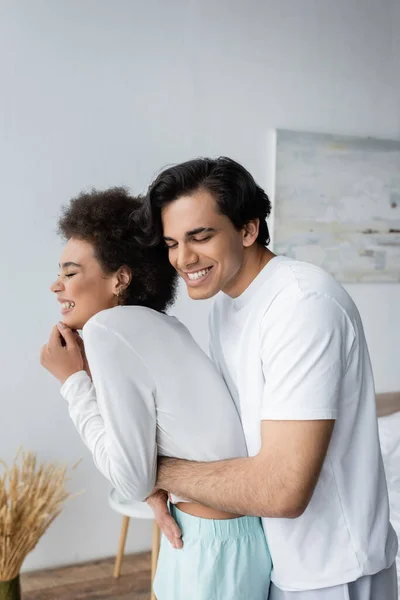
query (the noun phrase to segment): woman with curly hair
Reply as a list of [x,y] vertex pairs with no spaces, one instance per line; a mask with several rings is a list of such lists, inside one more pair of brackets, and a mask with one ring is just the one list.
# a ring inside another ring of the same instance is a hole
[[[60,303],[62,321],[53,329],[49,342],[42,350],[41,362],[62,384],[61,393],[69,405],[70,416],[83,441],[92,453],[95,464],[124,499],[143,501],[151,494],[156,480],[157,455],[200,461],[210,461],[247,456],[246,447],[238,410],[215,366],[196,343],[184,325],[164,311],[173,302],[176,286],[176,272],[170,264],[165,246],[147,244],[141,199],[131,197],[123,187],[83,193],[70,201],[59,222],[59,231],[66,241],[60,262],[60,273],[51,288]],[[183,549],[171,551],[169,543],[163,538],[154,588],[158,600],[208,600],[220,598],[226,600],[265,600],[268,594],[270,571],[270,558],[260,519],[223,512],[199,504],[172,499],[170,511],[183,532]],[[176,536],[176,548],[182,548],[181,538]],[[78,334],[82,330],[83,342]]]

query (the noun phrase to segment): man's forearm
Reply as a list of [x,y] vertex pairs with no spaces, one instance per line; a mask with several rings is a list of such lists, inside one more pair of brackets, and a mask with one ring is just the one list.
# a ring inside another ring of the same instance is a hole
[[157,486],[181,497],[189,499],[214,508],[243,515],[277,517],[281,517],[284,509],[280,500],[282,485],[277,473],[274,479],[273,472],[267,473],[265,467],[257,457],[242,458],[205,463],[162,457],[159,462]]

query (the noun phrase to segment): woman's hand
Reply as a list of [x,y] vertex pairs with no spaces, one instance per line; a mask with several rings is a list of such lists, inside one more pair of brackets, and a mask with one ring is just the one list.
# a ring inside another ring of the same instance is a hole
[[63,384],[70,376],[79,371],[85,370],[84,356],[80,347],[80,343],[76,338],[80,336],[64,324],[61,323],[53,328],[49,341],[42,349],[40,359],[43,366]]
[[83,360],[83,368],[89,376],[91,380],[92,378],[90,370],[90,369],[86,355],[83,339],[82,338],[77,331],[73,331],[76,340],[81,352]]

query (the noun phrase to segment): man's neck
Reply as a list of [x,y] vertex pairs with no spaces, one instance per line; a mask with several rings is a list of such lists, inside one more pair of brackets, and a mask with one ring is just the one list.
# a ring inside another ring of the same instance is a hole
[[236,298],[242,294],[259,274],[272,258],[274,258],[276,255],[266,248],[262,247],[257,244],[252,245],[245,254],[243,265],[229,289],[222,291],[232,298]]

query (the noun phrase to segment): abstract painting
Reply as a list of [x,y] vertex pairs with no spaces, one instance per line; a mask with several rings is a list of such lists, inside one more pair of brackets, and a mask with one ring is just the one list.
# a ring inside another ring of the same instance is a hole
[[276,136],[276,163],[274,241],[274,252],[321,266],[341,282],[400,282],[400,142],[395,141],[337,135],[306,133],[278,129]]

